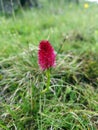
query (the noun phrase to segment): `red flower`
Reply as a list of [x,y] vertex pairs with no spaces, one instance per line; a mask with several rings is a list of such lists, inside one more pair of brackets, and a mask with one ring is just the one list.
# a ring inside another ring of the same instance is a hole
[[55,66],[56,55],[54,49],[50,43],[48,43],[50,42],[46,40],[42,40],[39,45],[38,58],[38,62],[41,69],[44,70],[48,69],[54,66]]

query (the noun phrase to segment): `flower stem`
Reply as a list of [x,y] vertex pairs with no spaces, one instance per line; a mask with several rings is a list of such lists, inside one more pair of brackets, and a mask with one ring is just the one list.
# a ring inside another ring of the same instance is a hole
[[49,68],[46,72],[47,80],[47,87],[46,85],[47,90],[49,90],[50,84],[50,70]]
[[42,89],[41,95],[42,94],[48,91],[50,87],[50,69],[47,69],[46,73],[47,81],[46,87],[43,91]]

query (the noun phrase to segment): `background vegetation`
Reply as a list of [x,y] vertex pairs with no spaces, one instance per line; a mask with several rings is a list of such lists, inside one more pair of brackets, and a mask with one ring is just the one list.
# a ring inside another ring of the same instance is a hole
[[[74,3],[67,3],[64,1],[54,1],[56,0],[50,1],[40,0],[41,7],[29,9],[25,8],[13,13],[13,15],[11,16],[0,15],[0,130],[98,130],[98,21],[98,17],[97,13],[98,9],[98,5],[94,4],[87,3],[88,6],[85,6],[85,2],[82,2],[78,5]],[[48,39],[54,47],[57,54],[57,60],[56,67],[52,69],[51,82],[51,87],[50,91],[44,94],[39,94],[45,87],[46,83],[46,79],[45,72],[40,71],[37,61],[37,56],[38,46],[39,42],[44,39]]]

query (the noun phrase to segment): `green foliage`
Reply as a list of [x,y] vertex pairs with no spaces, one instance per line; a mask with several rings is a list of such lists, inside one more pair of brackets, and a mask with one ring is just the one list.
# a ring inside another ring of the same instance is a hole
[[[97,23],[98,19],[97,14],[97,5],[89,5],[89,9],[85,9],[82,2],[79,6],[75,5],[67,6],[62,2],[56,2],[55,8],[53,8],[56,1],[48,3],[47,1],[43,1],[43,8],[23,11],[18,12],[14,17],[8,17],[0,16],[0,57],[0,130],[46,130],[50,129],[57,130],[98,130],[98,30]],[[38,66],[37,56],[38,46],[39,41],[43,39],[47,39],[51,42],[55,49],[57,53],[57,60],[56,67],[52,69],[51,79],[50,86],[50,91],[43,94],[39,93],[46,88],[46,84],[47,78],[44,72],[41,71]]]

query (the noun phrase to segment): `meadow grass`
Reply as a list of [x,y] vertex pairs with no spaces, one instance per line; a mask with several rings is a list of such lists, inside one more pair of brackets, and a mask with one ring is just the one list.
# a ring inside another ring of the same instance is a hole
[[[64,3],[64,1],[60,2],[51,1],[49,2],[43,0],[42,3],[43,7],[38,9],[34,8],[30,10],[26,9],[22,9],[13,16],[6,16],[0,15],[0,130],[98,130],[98,24],[97,5],[93,4],[89,4],[89,8],[84,8],[84,3],[80,3],[78,6],[72,3],[70,4]],[[43,39],[48,39],[54,47],[57,54],[56,67],[52,69],[50,89],[47,93],[41,94],[40,93],[45,88],[47,77],[45,76],[45,72],[40,71],[37,60],[38,43]]]

